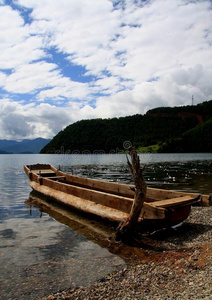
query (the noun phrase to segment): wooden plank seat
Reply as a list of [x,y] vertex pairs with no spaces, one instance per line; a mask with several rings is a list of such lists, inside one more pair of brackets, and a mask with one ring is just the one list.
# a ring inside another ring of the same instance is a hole
[[31,172],[39,175],[47,177],[48,176],[55,176],[56,174],[53,170],[49,169],[41,169],[43,170],[35,169],[37,170],[32,170]]
[[46,179],[57,180],[64,180],[67,178],[64,176],[52,176],[50,177],[45,177]]
[[190,196],[186,196],[175,198],[163,200],[152,202],[151,205],[153,205],[157,207],[165,207],[163,208],[170,207],[179,206],[185,204],[185,205],[189,203],[200,201],[201,199],[200,194],[198,197],[194,198]]

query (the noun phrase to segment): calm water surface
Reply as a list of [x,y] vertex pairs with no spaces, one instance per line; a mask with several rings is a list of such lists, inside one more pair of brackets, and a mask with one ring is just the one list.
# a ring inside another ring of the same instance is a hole
[[[23,169],[23,164],[50,163],[56,166],[60,165],[62,170],[66,172],[72,172],[77,175],[118,182],[133,183],[126,162],[126,156],[117,154],[109,155],[0,155],[0,246],[1,250],[0,255],[0,284],[1,288],[0,299],[35,299],[55,291],[79,285],[86,285],[114,270],[125,266],[124,255],[118,248],[111,251],[106,238],[111,234],[112,229],[96,222],[79,216],[56,205],[44,205],[41,200],[30,194],[31,189]],[[212,154],[140,154],[141,164],[146,164],[144,176],[147,183],[152,186],[205,193],[212,193]]]

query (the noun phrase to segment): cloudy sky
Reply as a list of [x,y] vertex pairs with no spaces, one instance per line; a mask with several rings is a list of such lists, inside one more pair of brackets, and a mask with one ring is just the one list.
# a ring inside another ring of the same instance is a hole
[[149,109],[160,106],[175,106],[191,104],[191,99],[193,94],[195,104],[212,99],[212,0],[206,0],[89,0],[0,0],[0,139],[18,139],[42,137],[51,138],[63,128],[77,120],[93,118],[107,118],[124,116],[139,113],[143,114]]

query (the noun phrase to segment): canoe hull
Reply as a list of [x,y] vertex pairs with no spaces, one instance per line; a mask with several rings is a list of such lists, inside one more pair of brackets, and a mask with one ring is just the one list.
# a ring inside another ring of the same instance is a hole
[[[83,178],[61,172],[50,165],[46,165],[36,164],[38,165],[24,166],[24,169],[29,179],[29,183],[32,189],[56,201],[73,209],[114,222],[121,222],[128,218],[133,202],[134,197],[133,186],[129,185],[101,181],[93,179]],[[147,224],[160,223],[167,227],[175,225],[185,220],[188,216],[191,209],[191,205],[196,204],[202,204],[210,203],[210,196],[204,194],[204,199],[197,194],[170,191],[148,188],[147,195],[139,220],[140,224]],[[170,204],[164,205],[165,199],[169,199]]]

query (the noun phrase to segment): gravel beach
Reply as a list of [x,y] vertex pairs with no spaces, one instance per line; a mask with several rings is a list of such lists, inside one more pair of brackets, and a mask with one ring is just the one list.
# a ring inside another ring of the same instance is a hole
[[145,258],[139,256],[140,249],[137,247],[133,252],[138,254],[132,258],[126,258],[127,268],[114,272],[95,282],[91,285],[87,287],[80,287],[59,292],[49,295],[41,299],[84,299],[148,299],[212,299],[212,207],[194,207],[189,217],[183,225],[173,230],[154,233],[150,236],[145,236],[142,241],[145,248],[146,254]]

